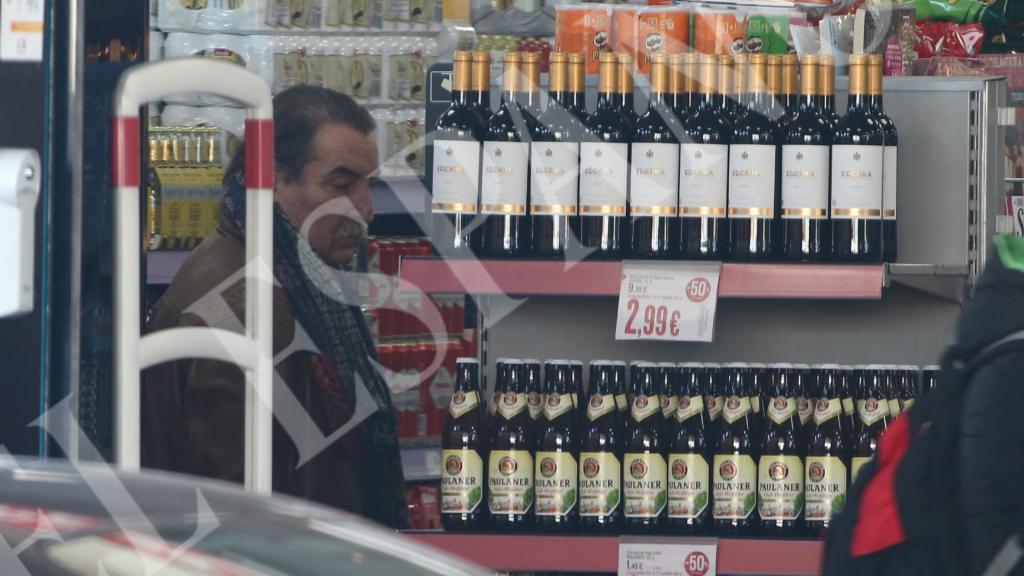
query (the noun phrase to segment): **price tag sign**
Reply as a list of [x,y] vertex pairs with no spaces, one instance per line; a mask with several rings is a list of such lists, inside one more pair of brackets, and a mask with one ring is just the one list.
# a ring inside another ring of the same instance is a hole
[[712,342],[721,263],[670,263],[624,262],[622,272],[616,329],[616,340],[633,340],[637,339]]
[[689,539],[627,538],[620,539],[619,549],[618,576],[716,576],[717,539],[703,539],[697,538]]

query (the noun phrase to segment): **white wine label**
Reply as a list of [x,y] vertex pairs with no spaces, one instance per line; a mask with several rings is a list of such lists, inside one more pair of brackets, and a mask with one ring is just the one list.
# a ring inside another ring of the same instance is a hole
[[856,218],[861,219],[880,219],[882,210],[882,182],[883,146],[835,145],[832,149],[832,167],[831,171],[832,199],[831,212],[833,218],[846,219]]
[[722,413],[724,406],[724,397],[707,395],[705,397],[705,401],[708,407],[709,418],[712,422],[718,419]]
[[625,215],[627,199],[629,166],[628,161],[628,143],[583,142],[580,146],[580,215]]
[[539,516],[563,516],[569,513],[577,504],[577,480],[578,468],[577,463],[571,454],[564,452],[554,452],[538,451],[536,455],[535,483],[536,505],[535,513]]
[[757,496],[756,495],[757,467],[750,455],[721,455],[715,454],[713,464],[714,468],[713,487],[713,518],[718,519],[743,519],[749,517],[755,509]]
[[788,422],[793,415],[797,412],[797,402],[794,398],[780,397],[770,399],[767,411],[768,417],[777,424],[782,425]]
[[873,457],[854,456],[851,460],[851,474],[850,483],[851,487],[855,483],[861,468],[866,464],[871,461]]
[[681,144],[680,149],[679,211],[681,216],[725,216],[728,198],[728,176],[729,146],[722,144]]
[[703,456],[699,454],[670,454],[669,459],[668,488],[668,517],[684,519],[695,518],[701,514],[709,505],[710,471],[708,464]]
[[826,219],[828,215],[829,160],[829,147],[813,145],[787,145],[782,147],[782,218]]
[[816,425],[820,425],[838,416],[843,413],[843,408],[840,399],[829,399],[821,398],[816,401],[814,410],[813,419]]
[[621,504],[621,463],[614,453],[604,452],[580,452],[579,492],[581,516],[608,516]]
[[870,426],[882,419],[889,416],[889,406],[887,401],[883,399],[868,398],[856,401],[856,409],[858,417],[865,426]]
[[432,207],[434,213],[475,213],[479,210],[477,205],[479,184],[481,145],[474,141],[436,140],[434,144],[433,171],[433,192]]
[[722,415],[725,421],[730,424],[744,417],[752,411],[750,400],[748,397],[729,396],[725,401],[722,410]]
[[508,392],[501,396],[497,411],[504,419],[511,419],[527,408],[528,404],[526,394],[520,393]]
[[675,215],[678,204],[679,144],[655,143],[633,143],[631,159],[630,202],[631,210],[634,215]]
[[670,396],[666,395],[661,395],[659,398],[661,409],[663,417],[667,419],[673,417],[677,410],[678,406],[678,397],[674,395]]
[[521,142],[495,142],[489,141],[483,143],[483,155],[481,181],[481,213],[490,214],[517,214],[522,215],[527,213],[527,184],[529,153],[529,143]]
[[678,405],[675,417],[677,422],[684,422],[690,418],[701,414],[704,409],[704,399],[700,396],[679,396]]
[[531,177],[530,184],[531,214],[575,214],[577,209],[579,181],[579,142],[533,142],[531,146]]
[[915,401],[912,397],[911,399],[902,400],[898,401],[900,402],[901,413],[910,410],[913,405]]
[[665,459],[659,454],[643,453],[626,453],[624,459],[627,468],[624,472],[623,489],[625,507],[623,512],[627,518],[646,518],[657,517],[666,506],[667,498],[667,475]]
[[728,213],[730,217],[745,218],[769,218],[774,215],[775,197],[776,147],[767,145],[732,145],[730,149],[728,201]]
[[900,408],[899,399],[890,399],[886,402],[888,402],[889,414],[890,420],[897,418],[900,414],[901,409]]
[[543,412],[545,419],[551,421],[566,413],[570,412],[576,407],[571,394],[557,394],[549,393],[544,404]]
[[476,408],[479,404],[479,394],[475,391],[464,392],[462,391],[456,391],[453,395],[449,407],[449,412],[452,417],[456,419]]
[[897,192],[898,176],[898,148],[895,146],[885,146],[883,152],[883,177],[882,190],[883,220],[896,219],[898,191]]
[[617,410],[617,406],[615,396],[610,394],[604,395],[594,393],[591,397],[587,407],[587,417],[589,421],[595,421],[605,415],[613,412]]
[[801,397],[797,399],[797,407],[800,419],[802,425],[806,425],[808,421],[812,418],[814,411],[814,400],[807,398]]
[[533,458],[528,450],[492,450],[489,456],[488,477],[488,498],[489,510],[493,514],[527,513],[533,505],[534,497],[533,472]]
[[529,412],[531,419],[535,421],[538,420],[543,412],[544,402],[544,397],[537,391],[529,392],[527,399]]
[[820,521],[829,520],[841,511],[845,504],[847,489],[847,470],[843,462],[838,457],[830,457],[808,456],[806,460],[805,489],[806,521]]
[[615,396],[616,408],[621,412],[625,411],[629,406],[628,399],[625,394],[618,394]]
[[476,451],[467,449],[442,450],[441,503],[441,513],[464,514],[471,513],[477,509],[483,497],[484,481],[484,469],[481,457]]
[[635,422],[641,422],[651,416],[660,413],[660,403],[657,396],[650,396],[638,395],[634,397],[631,412],[631,416]]
[[848,416],[852,416],[855,412],[855,403],[853,397],[846,397],[842,399],[842,406],[844,414]]
[[767,455],[761,457],[758,468],[758,510],[762,520],[796,520],[804,508],[804,496],[803,481],[804,477],[803,462],[799,456]]

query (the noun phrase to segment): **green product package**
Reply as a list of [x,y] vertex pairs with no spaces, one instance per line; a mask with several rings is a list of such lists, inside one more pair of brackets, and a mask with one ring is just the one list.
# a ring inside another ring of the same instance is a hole
[[789,51],[789,19],[785,16],[774,16],[752,15],[747,20],[746,43],[746,49],[748,53],[784,54]]

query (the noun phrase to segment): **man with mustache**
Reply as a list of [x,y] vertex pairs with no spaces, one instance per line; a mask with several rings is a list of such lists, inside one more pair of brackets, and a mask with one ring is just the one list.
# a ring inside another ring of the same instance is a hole
[[[393,527],[405,527],[408,521],[394,410],[386,384],[377,367],[376,352],[360,311],[352,274],[345,273],[374,215],[370,189],[379,164],[373,120],[367,111],[346,95],[319,87],[299,86],[284,91],[274,98],[275,149],[274,282],[275,422],[273,440],[273,490],[348,510]],[[143,465],[238,482],[243,481],[245,392],[243,372],[234,365],[202,359],[161,364],[143,373]],[[244,152],[240,149],[226,171],[219,226],[191,255],[153,311],[147,331],[184,326],[209,326],[242,332],[244,324],[245,211]],[[281,411],[296,407],[289,394],[302,406],[285,417]]]

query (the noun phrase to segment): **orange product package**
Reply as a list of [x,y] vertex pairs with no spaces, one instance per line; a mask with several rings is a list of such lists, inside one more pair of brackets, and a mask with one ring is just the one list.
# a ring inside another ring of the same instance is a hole
[[641,7],[636,5],[616,5],[612,17],[611,50],[616,53],[625,53],[635,57],[637,53],[638,43],[638,18]]
[[612,33],[612,7],[590,4],[569,4],[558,6],[556,10],[556,26],[555,51],[582,53],[586,54],[586,74],[594,74],[598,73],[600,53],[610,50]]
[[640,72],[645,75],[650,73],[652,55],[656,53],[681,53],[690,51],[690,13],[680,7],[646,7],[637,10],[636,25],[636,49],[634,57]]
[[698,11],[694,16],[694,47],[697,52],[705,54],[732,54],[745,51],[746,15],[729,14],[711,11]]

